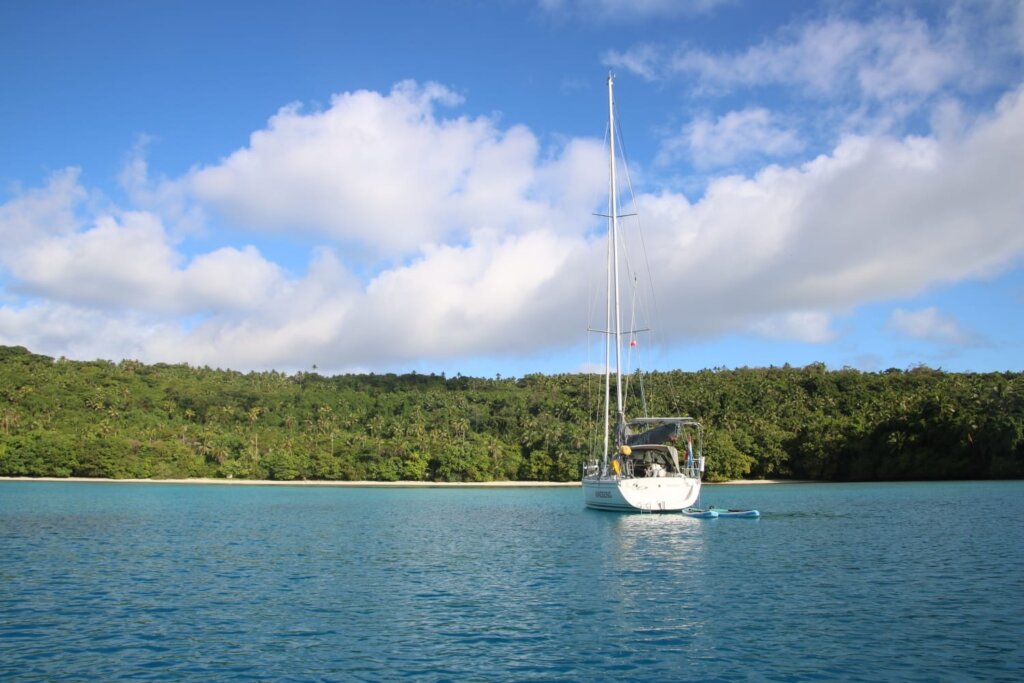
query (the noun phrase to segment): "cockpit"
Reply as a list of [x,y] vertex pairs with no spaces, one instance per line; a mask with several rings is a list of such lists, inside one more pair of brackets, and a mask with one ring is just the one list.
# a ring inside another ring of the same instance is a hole
[[639,478],[672,476],[680,473],[677,449],[672,446],[647,444],[634,446],[630,449],[630,453],[622,455],[627,476],[631,476]]

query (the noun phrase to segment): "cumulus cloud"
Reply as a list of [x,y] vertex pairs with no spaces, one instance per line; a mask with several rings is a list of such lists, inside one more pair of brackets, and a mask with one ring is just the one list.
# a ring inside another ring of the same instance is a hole
[[799,341],[809,343],[824,343],[834,339],[835,335],[830,326],[831,318],[827,313],[808,311],[798,311],[769,317],[757,321],[751,325],[751,329],[769,338]]
[[21,192],[0,207],[0,239],[6,252],[31,244],[42,237],[53,235],[70,235],[80,226],[75,213],[75,206],[86,199],[87,193],[79,184],[80,169],[68,168],[52,175],[45,187]]
[[147,358],[141,350],[150,339],[171,337],[178,338],[181,334],[177,321],[170,319],[161,320],[125,311],[109,311],[99,314],[95,310],[75,305],[68,305],[52,299],[34,301],[21,305],[0,306],[0,344],[25,346],[35,352],[77,359],[104,359],[145,358],[152,361],[181,362],[194,360],[180,353]]
[[912,338],[945,344],[956,345],[963,345],[973,341],[973,335],[962,328],[954,318],[943,315],[935,306],[919,310],[913,310],[897,309],[892,312],[888,324],[889,328],[901,334]]
[[409,266],[382,273],[367,287],[366,300],[370,310],[365,314],[376,323],[365,327],[376,337],[382,331],[402,331],[396,334],[385,334],[375,342],[412,359],[425,351],[432,356],[451,356],[463,354],[521,352],[548,339],[564,340],[577,332],[584,318],[582,310],[575,321],[565,313],[577,309],[586,284],[583,279],[568,280],[565,276],[585,272],[581,263],[590,250],[581,239],[562,238],[543,230],[523,235],[501,238],[482,236],[467,247],[446,246],[428,249],[421,258]]
[[[449,221],[451,199],[465,187],[468,162],[485,142],[491,142],[490,153],[496,155],[503,142],[492,137],[490,123],[485,119],[438,122],[433,113],[434,104],[450,104],[457,101],[453,93],[439,86],[402,84],[387,95],[363,91],[336,96],[327,111],[304,114],[296,104],[280,110],[270,121],[267,128],[252,134],[249,146],[237,151],[219,164],[197,170],[190,181],[198,199],[217,208],[239,224],[257,228],[285,229],[297,226],[349,240],[405,250],[424,242],[444,239],[456,228]],[[504,151],[512,157],[532,154],[534,142],[514,135]]]
[[90,229],[70,235],[44,238],[23,249],[11,258],[8,267],[26,288],[35,293],[68,301],[115,307],[131,305],[134,300],[162,302],[167,301],[168,274],[174,270],[177,255],[163,239],[163,229],[155,217],[142,213],[129,213],[120,221],[109,215],[101,216]]
[[[150,181],[141,144],[126,163],[121,183],[135,203],[155,208],[174,191],[193,201],[192,211],[211,210],[234,214],[239,226],[286,232],[301,224],[342,248],[317,249],[306,274],[293,278],[253,247],[222,247],[197,254],[152,211],[83,208],[76,171],[57,174],[45,189],[24,193],[4,205],[0,231],[23,235],[23,241],[0,258],[14,279],[8,289],[32,297],[33,304],[8,309],[0,337],[15,339],[30,325],[42,325],[47,311],[75,307],[119,319],[136,340],[132,356],[148,360],[176,357],[199,363],[223,365],[227,356],[246,367],[294,367],[294,359],[314,357],[342,368],[461,353],[509,352],[545,325],[560,339],[567,302],[576,301],[583,281],[557,279],[590,247],[582,237],[589,227],[591,211],[604,188],[605,158],[597,140],[570,140],[557,150],[541,151],[531,133],[520,125],[501,130],[487,119],[437,118],[432,107],[457,101],[447,89],[403,83],[387,95],[363,92],[338,96],[328,111],[305,114],[288,107],[246,147],[217,165],[200,168],[181,179]],[[356,281],[337,254],[352,259],[352,244],[396,256],[391,266]],[[92,329],[73,325],[88,316],[68,316],[64,347],[84,348],[70,339],[89,337]],[[348,162],[335,166],[331,151],[346,160],[355,156],[370,165],[368,175]],[[347,193],[340,205],[327,201],[335,191]]]
[[[325,239],[301,275],[290,275],[253,247],[220,247],[199,252],[172,235],[155,213],[87,207],[74,170],[57,173],[45,188],[24,192],[0,207],[0,235],[13,238],[0,259],[9,276],[5,291],[30,292],[31,298],[0,307],[0,343],[21,343],[54,355],[135,357],[244,368],[390,368],[428,358],[542,354],[579,342],[586,324],[588,272],[604,263],[604,245],[590,237],[596,226],[582,217],[600,205],[606,164],[594,140],[575,140],[552,152],[541,152],[532,133],[518,126],[501,129],[491,120],[439,117],[432,111],[440,92],[404,85],[389,94],[359,93],[337,97],[330,110],[304,115],[290,109],[242,150],[189,176],[195,202],[263,221],[264,229],[283,230],[303,219]],[[1005,96],[992,114],[947,137],[847,136],[829,152],[800,165],[770,166],[753,175],[715,178],[697,202],[671,191],[638,196],[663,344],[739,330],[813,343],[834,339],[833,317],[867,302],[910,296],[932,285],[998,273],[1024,254],[1024,198],[1016,174],[1024,165],[1024,90]],[[336,172],[358,184],[354,170],[311,159],[314,140],[337,153],[351,148],[366,156],[360,135],[386,137],[384,125],[354,114],[365,107],[392,123],[397,137],[371,174],[409,185],[428,211],[408,236],[391,222],[415,212],[376,193],[348,191],[328,176]],[[354,241],[404,256],[360,279],[352,275],[346,243]],[[296,183],[274,190],[272,160],[296,164],[293,171],[314,185],[304,195]],[[456,150],[440,160],[413,151],[450,134]],[[327,202],[332,190],[346,191],[343,213]],[[643,265],[634,243],[626,245],[631,264]],[[420,178],[439,193],[436,198],[413,186]]]
[[[326,111],[303,113],[297,104],[282,109],[270,121],[267,128],[252,135],[249,145],[215,165],[197,169],[188,180],[198,200],[220,211],[241,226],[287,232],[299,227],[347,244],[363,246],[385,256],[413,254],[424,244],[463,240],[475,229],[519,230],[539,223],[564,224],[565,216],[552,216],[544,195],[552,190],[537,181],[548,179],[582,202],[589,202],[587,178],[567,177],[558,170],[579,171],[578,156],[594,155],[582,145],[571,146],[564,158],[542,159],[535,135],[520,125],[501,130],[489,118],[439,118],[434,109],[459,103],[459,97],[440,85],[403,82],[386,95],[365,91],[337,95]],[[576,216],[586,216],[588,203],[571,207]]]
[[795,86],[814,96],[829,97],[854,90],[869,99],[880,100],[903,94],[928,95],[948,84],[970,80],[975,83],[981,76],[976,69],[976,61],[967,58],[966,45],[954,31],[935,34],[924,21],[911,16],[887,16],[867,22],[841,17],[831,17],[819,22],[803,24],[784,31],[774,38],[732,54],[711,53],[689,46],[666,51],[645,43],[625,51],[608,53],[606,62],[635,71],[644,78],[684,75],[695,78],[704,92],[723,92],[741,88],[776,85]]
[[641,210],[658,249],[653,253],[654,269],[665,287],[657,293],[660,301],[673,301],[678,314],[668,317],[675,334],[712,333],[751,327],[777,336],[781,321],[804,322],[803,333],[795,326],[791,339],[825,338],[824,312],[843,312],[870,301],[914,295],[930,285],[995,274],[1014,263],[1024,251],[1019,215],[1024,215],[1024,198],[1017,188],[1016,170],[1024,163],[1024,91],[1007,94],[994,115],[960,139],[855,137],[844,139],[832,152],[797,167],[770,166],[752,177],[733,176],[715,179],[697,204],[671,193],[640,197]]
[[[158,216],[144,211],[106,211],[81,207],[87,192],[77,183],[77,171],[69,170],[54,174],[45,188],[24,193],[0,207],[0,235],[6,237],[0,263],[12,278],[17,291],[65,305],[78,305],[104,309],[126,309],[147,313],[188,314],[209,310],[256,308],[282,282],[282,272],[251,247],[240,249],[224,247],[188,260],[179,250]],[[79,215],[83,211],[92,213],[87,219]]]
[[678,158],[688,158],[699,168],[729,165],[738,160],[751,157],[772,157],[792,154],[801,150],[804,146],[795,130],[782,126],[767,109],[758,107],[737,111],[732,111],[714,119],[703,115],[686,126],[679,136],[664,141],[658,155],[659,162],[666,163]]

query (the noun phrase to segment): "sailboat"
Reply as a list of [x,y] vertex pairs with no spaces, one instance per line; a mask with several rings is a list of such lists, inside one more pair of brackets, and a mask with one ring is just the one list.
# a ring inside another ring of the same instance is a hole
[[[614,79],[610,73],[607,81],[609,117],[609,177],[607,327],[605,331],[604,433],[602,458],[584,462],[581,482],[586,507],[598,510],[630,512],[680,512],[692,506],[698,499],[704,467],[702,425],[692,417],[639,417],[627,420],[624,403],[622,356],[624,338],[620,306],[619,245],[619,215],[617,180],[615,105],[613,89]],[[615,394],[614,429],[612,423],[612,382],[613,376]],[[614,369],[611,359],[614,353]]]

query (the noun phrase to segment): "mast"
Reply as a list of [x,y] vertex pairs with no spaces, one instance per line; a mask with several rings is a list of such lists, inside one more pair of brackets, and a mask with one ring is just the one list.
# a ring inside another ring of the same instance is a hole
[[613,74],[609,72],[608,81],[610,161],[610,240],[611,276],[614,299],[614,333],[616,388],[616,447],[620,446],[619,441],[621,426],[624,420],[621,366],[621,326],[618,255],[618,208],[616,174],[616,129],[614,117]]
[[606,246],[606,315],[604,340],[605,380],[603,406],[604,418],[603,471],[607,472],[609,449],[610,421],[610,409],[611,343],[610,332],[612,328],[612,279],[611,274],[614,267],[612,257],[612,230],[611,225],[612,207],[611,193],[609,193],[608,221],[609,219],[608,238]]

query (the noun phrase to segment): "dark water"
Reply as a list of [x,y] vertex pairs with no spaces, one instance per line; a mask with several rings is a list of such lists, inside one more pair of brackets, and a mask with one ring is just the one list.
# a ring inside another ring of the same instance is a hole
[[630,680],[663,681],[810,680],[1024,680],[1024,486],[1022,482],[707,487],[703,503],[761,508],[762,520],[698,520],[677,516],[623,515],[584,510],[579,489],[536,490],[352,489],[0,482],[0,680]]

